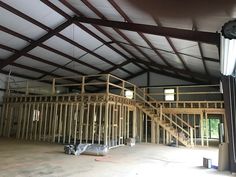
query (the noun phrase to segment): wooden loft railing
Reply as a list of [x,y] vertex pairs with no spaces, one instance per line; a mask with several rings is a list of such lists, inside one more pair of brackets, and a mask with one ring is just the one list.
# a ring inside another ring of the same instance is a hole
[[213,100],[212,101],[218,100],[216,101],[222,101],[222,94],[220,91],[220,85],[187,85],[185,86],[176,86],[156,87],[148,87],[142,88],[146,94],[146,95],[151,96],[157,100],[160,101],[166,101],[165,99],[165,95],[168,95],[163,91],[166,89],[174,89],[174,93],[170,93],[174,95],[175,100],[172,100],[177,102],[180,101],[209,101]]
[[46,84],[44,80],[28,80],[20,81],[8,82],[7,93],[13,95],[27,95],[31,94],[40,95],[51,95],[74,94],[80,94],[103,93],[107,93],[115,94],[121,96],[125,96],[125,91],[132,91],[135,97],[136,87],[137,86],[133,84],[110,74],[101,74],[97,75],[79,76],[68,77],[52,78],[48,80]]

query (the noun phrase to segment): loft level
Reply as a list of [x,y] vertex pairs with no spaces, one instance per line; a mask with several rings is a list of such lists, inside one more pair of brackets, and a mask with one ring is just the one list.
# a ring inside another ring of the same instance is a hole
[[[7,92],[4,98],[3,110],[1,115],[0,124],[0,136],[15,137],[20,139],[24,139],[64,143],[87,143],[104,144],[113,147],[119,146],[124,144],[127,138],[134,138],[142,142],[147,142],[169,144],[173,139],[178,143],[188,147],[199,145],[197,140],[201,138],[201,146],[208,145],[208,137],[209,131],[204,129],[209,113],[216,114],[224,121],[224,104],[221,98],[222,96],[219,90],[219,86],[191,86],[177,87],[166,92],[165,88],[156,88],[161,91],[157,94],[154,88],[139,88],[133,84],[109,74],[98,75],[75,77],[51,78],[50,81],[25,81],[9,82]],[[150,125],[147,121],[151,121]]]

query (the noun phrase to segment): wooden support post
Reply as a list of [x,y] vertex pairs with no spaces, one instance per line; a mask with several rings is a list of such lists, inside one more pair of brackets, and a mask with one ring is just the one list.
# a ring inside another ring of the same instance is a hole
[[148,142],[147,129],[147,124],[148,120],[147,122],[148,117],[147,119],[147,114],[145,114],[145,142],[147,143]]
[[193,140],[193,128],[190,128],[190,143],[192,147],[194,145]]
[[101,139],[102,125],[101,126],[102,118],[102,109],[103,111],[102,107],[102,103],[98,103],[100,104],[99,107],[99,120],[98,133],[98,144],[101,144]]
[[44,122],[44,126],[43,137],[43,141],[47,140],[46,139],[47,129],[48,125],[47,127],[48,123],[48,111],[49,103],[46,103],[45,113]]
[[50,107],[49,122],[49,126],[47,140],[48,141],[50,142],[51,140],[52,132],[51,134],[52,130],[52,125],[53,113],[54,103],[50,103]]
[[36,110],[39,111],[39,115],[37,112],[36,119],[37,119],[34,124],[35,124],[34,129],[34,140],[35,142],[37,137],[38,125],[39,117],[41,113],[39,109],[39,105],[40,107],[39,103],[37,103]]
[[208,148],[209,145],[209,128],[208,119],[208,115],[209,114],[205,113],[205,122],[206,126],[205,124],[206,128],[205,130],[206,134],[206,142]]
[[112,116],[111,118],[112,114],[112,105],[110,102],[109,106],[109,110],[108,108],[109,112],[108,116],[109,114],[108,119],[108,140],[109,142],[108,143],[110,148],[112,139],[111,132],[112,121],[111,123],[112,120]]
[[10,110],[10,114],[8,120],[9,118],[8,124],[7,133],[7,137],[10,137],[10,135],[12,128],[13,112],[13,108],[14,109],[13,105],[11,105]]
[[124,141],[127,137],[127,109],[125,108],[127,108],[124,104],[123,106],[123,128],[124,128],[123,133]]
[[84,102],[81,102],[80,111],[80,129],[79,133],[80,145],[82,143],[83,139],[83,130],[84,116]]
[[126,138],[129,138],[130,128],[129,130],[130,120],[130,111],[128,106],[127,109],[127,130],[126,134],[127,132]]
[[23,106],[21,103],[19,106],[19,115],[17,123],[18,125],[17,124],[17,129],[16,138],[19,139],[20,137],[20,135],[22,127],[21,124],[22,126],[22,122],[23,110]]
[[151,143],[156,143],[156,140],[155,142],[156,138],[156,131],[155,122],[152,118],[151,123]]
[[58,109],[58,103],[56,103],[55,106],[53,120],[53,137],[52,142],[55,142],[56,132],[58,121],[58,113],[57,115]]
[[70,104],[69,105],[70,109],[69,110],[69,121],[68,119],[69,123],[68,131],[69,129],[68,141],[69,145],[71,143],[71,139],[72,129],[71,131],[72,127],[73,113],[73,108],[74,104],[72,103]]
[[156,134],[157,132],[156,139],[156,143],[159,144],[160,144],[160,126],[157,122],[156,127]]
[[204,131],[203,118],[203,113],[201,113],[200,116],[200,122],[201,136],[201,145],[204,146]]
[[104,129],[104,144],[108,146],[108,116],[109,108],[109,104],[107,101],[105,104],[105,120],[104,124],[105,122]]
[[92,119],[93,117],[92,124],[92,133],[91,131],[92,135],[92,144],[94,144],[94,140],[95,130],[95,123],[97,118],[96,115],[96,103],[94,103],[93,106],[93,115]]
[[25,105],[24,103],[24,107],[23,120],[22,130],[21,133],[22,131],[21,135],[21,139],[24,139],[26,125],[27,115],[28,109],[28,105],[30,105],[26,103]]
[[78,117],[78,113],[79,103],[76,103],[76,108],[74,116],[74,120],[75,124],[73,125],[75,125],[74,128],[75,126],[74,131],[74,145],[76,145],[77,139],[77,129]]
[[137,126],[137,111],[135,106],[133,113],[133,132],[132,130],[133,134],[132,137],[135,138],[136,138]]
[[65,107],[64,118],[63,125],[64,123],[63,132],[63,145],[65,143],[66,137],[66,129],[67,125],[66,127],[67,123],[67,119],[68,109],[68,103],[66,103]]
[[40,121],[39,130],[39,141],[41,141],[42,130],[42,126],[43,122],[45,119],[44,113],[45,115],[44,110],[45,108],[44,107],[45,103],[42,103],[41,106],[40,116],[40,120],[38,121]]
[[89,125],[90,121],[89,123],[90,113],[90,103],[88,103],[87,106],[87,111],[86,124],[85,138],[86,143],[88,143],[88,137],[89,129]]
[[117,110],[118,114],[118,145],[121,145],[121,137],[122,123],[122,118],[121,105],[118,105],[117,109],[119,110]]
[[166,144],[166,132],[164,128],[163,129],[163,144]]
[[32,113],[29,120],[30,120],[30,127],[29,136],[30,140],[32,140],[33,132],[33,127],[34,123],[36,120],[35,121],[36,116],[35,112],[36,114],[36,107],[35,109],[36,104],[34,100],[33,101],[33,105],[31,113],[32,111]]
[[140,119],[139,124],[139,128],[140,126],[139,133],[139,139],[140,137],[139,141],[142,142],[143,140],[143,127],[144,121],[143,114],[141,110],[139,110],[139,121]]
[[32,104],[30,102],[29,104],[27,118],[26,132],[25,138],[27,141],[29,133],[30,119],[32,120],[31,111]]

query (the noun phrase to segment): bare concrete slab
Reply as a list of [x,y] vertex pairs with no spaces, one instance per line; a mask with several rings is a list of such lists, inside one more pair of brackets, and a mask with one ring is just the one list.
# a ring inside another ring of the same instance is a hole
[[214,169],[207,169],[202,167],[202,161],[203,157],[208,157],[213,159],[213,162],[216,161],[218,151],[217,148],[195,148],[191,149],[187,148],[181,148],[169,147],[161,145],[147,144],[139,144],[133,147],[126,146],[110,150],[109,154],[105,157],[100,157],[83,155],[79,156],[67,155],[63,153],[63,145],[25,141],[21,141],[13,139],[8,139],[0,138],[0,177],[36,177],[40,176],[51,177],[136,177],[177,176],[187,177],[212,176],[233,176],[228,172],[219,172]]

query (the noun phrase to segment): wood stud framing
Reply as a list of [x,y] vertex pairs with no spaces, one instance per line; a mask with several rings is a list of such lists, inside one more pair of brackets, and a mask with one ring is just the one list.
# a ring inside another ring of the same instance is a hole
[[[57,94],[56,90],[59,85],[56,82],[62,78],[54,78],[52,84],[51,95],[30,95],[30,83],[26,87],[27,90],[17,95],[10,92],[10,83],[8,93],[4,98],[4,103],[2,109],[0,123],[0,136],[13,137],[34,141],[41,141],[54,142],[66,144],[89,143],[104,144],[110,147],[116,147],[124,144],[127,138],[134,138],[141,142],[161,143],[168,144],[171,140],[175,139],[187,146],[201,145],[204,146],[209,146],[209,138],[207,121],[209,114],[221,114],[224,118],[224,106],[222,101],[214,102],[209,101],[199,102],[194,101],[158,102],[154,102],[152,97],[134,85],[130,83],[111,75],[94,75],[92,76],[81,77],[81,83],[76,84],[81,88],[80,94]],[[96,85],[101,84],[105,85],[104,92],[100,93],[88,93],[86,88],[92,84]],[[134,91],[135,99],[129,99],[125,97],[125,91],[130,89]],[[96,81],[93,83],[87,81],[95,77],[105,78],[104,82],[100,82]],[[119,90],[115,95],[113,92],[114,87]],[[70,86],[70,83],[63,86]]]

